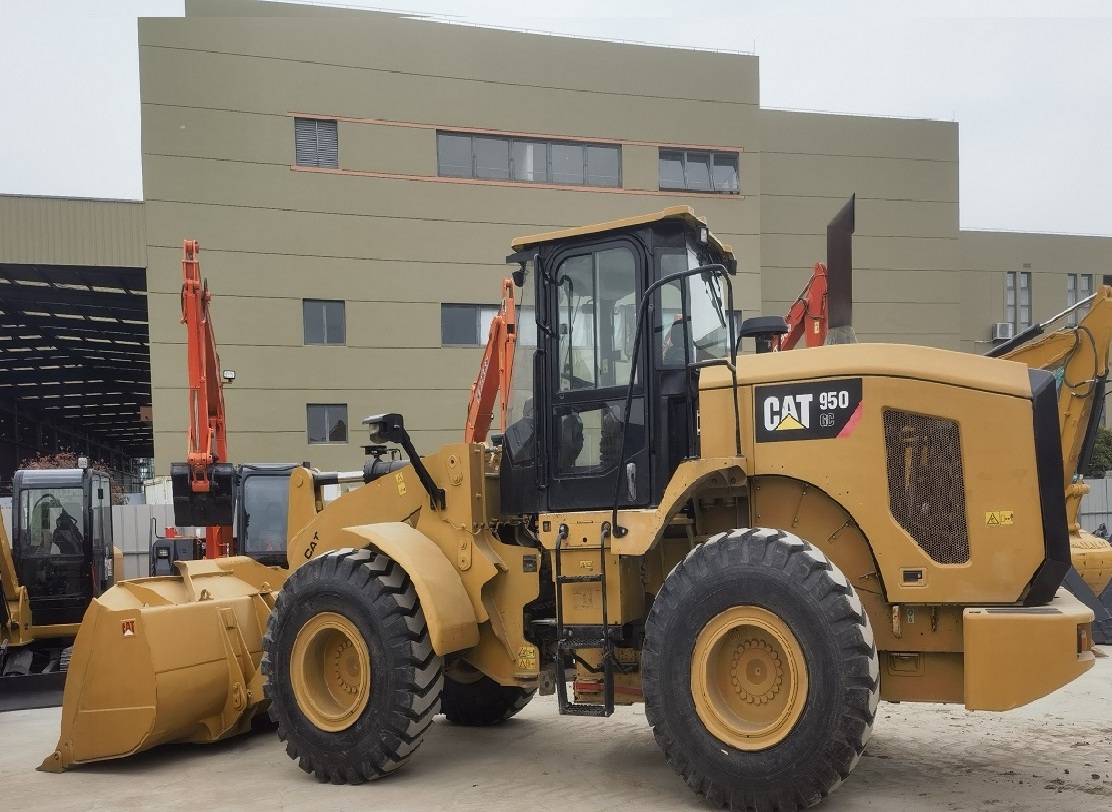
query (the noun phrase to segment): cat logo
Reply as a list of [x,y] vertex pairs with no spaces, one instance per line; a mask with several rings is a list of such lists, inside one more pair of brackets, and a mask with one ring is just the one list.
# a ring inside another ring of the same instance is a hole
[[765,432],[791,432],[798,429],[811,427],[811,402],[815,399],[814,395],[785,395],[781,398],[774,395],[769,395],[765,398],[764,407]]
[[135,636],[135,619],[126,619],[121,622],[122,636],[126,638]]
[[768,431],[781,431],[804,430],[810,427],[811,404],[814,398],[812,394],[787,394],[781,398],[774,395],[767,396],[764,400],[763,408],[764,428]]

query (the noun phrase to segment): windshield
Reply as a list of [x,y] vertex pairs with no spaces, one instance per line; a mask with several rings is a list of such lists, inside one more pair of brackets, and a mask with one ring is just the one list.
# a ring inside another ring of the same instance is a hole
[[286,549],[287,539],[288,505],[290,480],[288,476],[273,476],[255,474],[245,478],[243,496],[246,521],[240,531],[242,553],[282,552]]
[[628,383],[632,361],[632,343],[637,291],[636,258],[628,247],[620,246],[572,256],[560,262],[556,276],[558,359],[560,373],[559,386],[561,391],[604,388]]
[[[705,273],[664,285],[660,290],[659,322],[656,329],[661,338],[660,351],[663,364],[667,366],[682,366],[686,361],[695,362],[726,357],[730,353],[727,314],[727,298],[720,275]],[[663,249],[659,256],[661,278],[673,273],[698,267],[701,263],[695,251],[689,247],[685,249]],[[684,316],[683,286],[687,291],[686,320]],[[687,346],[685,355],[684,328],[685,319],[687,323]]]
[[21,492],[19,501],[20,523],[20,532],[16,542],[22,555],[53,555],[62,554],[83,555],[84,550],[83,505],[83,490],[79,487],[67,488],[30,488]]

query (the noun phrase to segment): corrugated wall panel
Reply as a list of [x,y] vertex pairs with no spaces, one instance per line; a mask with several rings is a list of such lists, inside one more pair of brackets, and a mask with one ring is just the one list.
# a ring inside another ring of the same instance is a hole
[[0,263],[39,264],[127,267],[146,267],[146,241],[143,202],[0,195]]

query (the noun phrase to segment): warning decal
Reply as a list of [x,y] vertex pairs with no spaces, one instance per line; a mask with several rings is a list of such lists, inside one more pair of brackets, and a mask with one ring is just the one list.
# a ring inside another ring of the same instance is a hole
[[1000,511],[987,511],[985,515],[985,523],[987,527],[1010,525],[1014,525],[1014,511],[1010,510],[1002,510]]
[[849,436],[854,430],[861,416],[862,406],[862,382],[860,378],[829,381],[812,381],[781,385],[757,386],[755,392],[756,442],[770,442],[796,440],[830,439]]

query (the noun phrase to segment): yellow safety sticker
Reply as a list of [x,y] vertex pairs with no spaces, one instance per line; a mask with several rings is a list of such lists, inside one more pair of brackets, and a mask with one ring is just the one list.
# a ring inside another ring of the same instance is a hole
[[402,473],[398,473],[395,475],[397,486],[399,496],[406,495],[406,488],[404,480],[404,476]]
[[516,664],[517,670],[528,671],[537,671],[537,649],[532,646],[521,646],[517,653]]
[[1014,511],[1010,510],[1002,510],[1000,511],[987,511],[985,515],[985,524],[989,527],[1009,525],[1014,525]]

